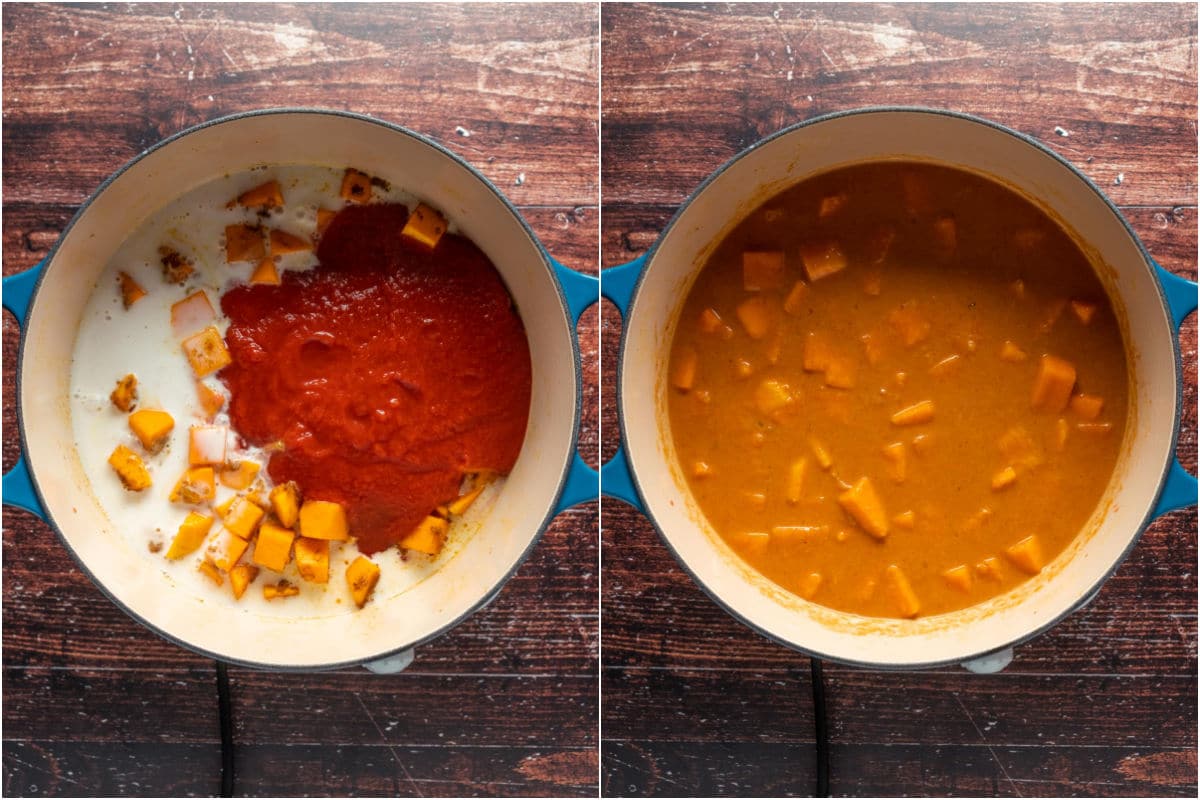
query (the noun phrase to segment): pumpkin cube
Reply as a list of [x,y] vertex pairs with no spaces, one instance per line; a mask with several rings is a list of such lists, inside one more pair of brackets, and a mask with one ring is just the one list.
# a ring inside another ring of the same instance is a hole
[[210,387],[201,381],[196,381],[196,387],[197,395],[200,406],[206,416],[211,417],[215,416],[223,408],[225,401],[225,397],[221,392]]
[[1022,539],[1005,550],[1005,555],[1021,570],[1031,575],[1035,575],[1039,573],[1044,565],[1044,560],[1038,538],[1033,534]]
[[941,572],[942,576],[947,583],[954,588],[964,593],[969,593],[972,582],[972,575],[969,567],[965,563]]
[[220,473],[220,481],[223,485],[236,490],[244,490],[252,484],[260,469],[260,465],[252,461],[242,460],[235,468],[223,468]]
[[1017,474],[1015,470],[1012,466],[1006,466],[994,475],[991,482],[991,486],[994,491],[999,491],[1013,484],[1017,478]]
[[316,212],[316,218],[315,237],[319,239],[337,214],[337,212],[332,210],[322,208],[318,208]]
[[1046,353],[1041,358],[1031,397],[1031,406],[1036,410],[1060,413],[1068,406],[1076,380],[1076,370],[1073,364],[1065,360]]
[[742,253],[743,283],[745,291],[760,291],[777,289],[782,287],[785,275],[785,264],[784,253],[780,251],[746,251]]
[[259,263],[251,274],[249,280],[249,284],[278,285],[281,283],[277,268],[273,259],[269,257],[265,257]]
[[205,550],[205,560],[209,561],[220,570],[227,573],[235,566],[244,553],[248,546],[248,541],[226,527],[222,527],[210,541]]
[[169,497],[170,502],[181,502],[186,504],[197,505],[211,501],[215,498],[215,487],[214,470],[210,467],[194,467],[186,470],[174,487]]
[[751,338],[756,340],[764,338],[771,329],[772,317],[770,309],[766,301],[759,297],[752,297],[739,304],[736,309],[736,314],[743,327]]
[[124,307],[127,309],[141,299],[146,296],[147,292],[129,274],[122,271],[118,273],[118,280],[122,296]]
[[214,583],[218,586],[223,585],[224,579],[219,569],[209,561],[205,560],[201,560],[197,567],[199,571],[210,579]]
[[401,539],[398,544],[402,549],[416,550],[429,555],[438,555],[444,546],[450,523],[444,519],[433,516],[428,516],[412,531]]
[[304,502],[299,511],[299,528],[302,535],[309,538],[329,540],[345,540],[349,538],[348,523],[344,507],[334,502],[315,500],[309,500]]
[[891,422],[898,426],[904,426],[927,423],[934,418],[935,407],[932,400],[924,400],[895,412],[891,417]]
[[217,425],[191,426],[189,438],[189,463],[193,465],[223,465],[225,461],[228,426]]
[[477,478],[474,487],[470,490],[449,503],[447,507],[448,512],[455,516],[461,516],[478,498],[487,486],[490,481]]
[[290,559],[292,543],[295,537],[294,532],[270,523],[263,523],[259,530],[252,559],[254,563],[277,572],[282,572]]
[[878,539],[884,539],[888,534],[888,518],[881,502],[869,478],[864,476],[857,481],[852,487],[838,496],[839,503],[866,532]]
[[693,387],[696,375],[698,359],[697,353],[692,348],[683,348],[678,353],[671,371],[671,384],[676,388],[684,392],[688,391]]
[[211,326],[183,340],[182,348],[197,378],[202,378],[230,364],[232,359],[217,328]]
[[1079,394],[1072,396],[1069,402],[1070,409],[1076,414],[1081,417],[1088,420],[1093,420],[1097,419],[1103,410],[1104,402],[1103,398],[1097,395]]
[[899,566],[892,564],[885,570],[885,582],[888,588],[890,598],[899,615],[906,618],[913,618],[919,613],[920,605],[918,598],[906,576]]
[[1087,325],[1092,321],[1098,309],[1097,303],[1076,299],[1072,299],[1069,304],[1073,313],[1082,324]]
[[784,311],[790,315],[794,316],[798,316],[804,308],[804,302],[807,296],[808,290],[808,286],[802,281],[798,280],[794,284],[785,299],[783,305]]
[[327,583],[329,578],[330,550],[330,542],[326,540],[309,539],[304,537],[296,537],[294,544],[294,556],[298,572],[303,579],[316,583]]
[[360,204],[367,203],[371,200],[372,194],[371,178],[367,174],[352,168],[346,168],[339,195],[346,201]]
[[264,510],[245,496],[239,496],[233,502],[223,516],[223,520],[225,527],[244,539],[249,539],[262,520],[265,515]]
[[380,577],[380,567],[364,556],[360,556],[346,568],[346,579],[355,602],[359,608],[365,606],[378,582]]
[[1003,344],[1000,351],[1000,356],[1001,360],[1012,363],[1023,361],[1028,357],[1014,342],[1006,340]]
[[174,426],[173,417],[165,411],[144,409],[133,412],[128,419],[128,425],[144,447],[149,452],[157,452],[165,443]]
[[172,330],[175,336],[182,337],[206,327],[215,317],[215,312],[204,290],[198,290],[189,295],[171,306],[171,320]]
[[834,357],[830,346],[827,341],[819,332],[811,331],[806,334],[804,346],[802,366],[805,372],[824,372],[829,366]]
[[276,486],[269,492],[269,500],[271,508],[275,515],[284,526],[290,528],[295,527],[299,518],[300,494],[298,485],[294,482],[289,482]]
[[412,212],[401,232],[401,236],[412,240],[431,250],[436,246],[447,229],[447,221],[439,212],[421,202]]
[[176,560],[194,552],[202,544],[214,521],[211,517],[194,512],[190,512],[181,524],[165,556],[168,560]]
[[160,262],[164,278],[168,283],[177,284],[182,284],[195,270],[194,264],[177,251],[169,247],[163,246],[159,248]]
[[284,198],[281,187],[277,180],[272,180],[247,190],[237,196],[236,203],[244,207],[265,209],[274,208],[282,208],[284,204]]
[[811,600],[818,590],[823,580],[821,573],[813,572],[805,576],[800,582],[799,591],[800,596],[807,600]]
[[810,243],[800,246],[800,255],[809,283],[828,277],[845,269],[848,263],[845,255],[837,243],[831,241]]
[[299,587],[298,587],[285,580],[281,580],[274,584],[268,584],[264,585],[263,589],[264,599],[271,600],[299,595]]
[[802,457],[794,461],[789,468],[785,493],[786,500],[791,504],[797,504],[802,500],[805,477],[807,470],[807,459]]
[[266,245],[264,239],[262,227],[257,225],[235,224],[225,227],[225,239],[226,263],[233,263],[249,261],[260,262],[266,255]]
[[755,404],[759,412],[766,416],[770,416],[790,405],[793,401],[791,391],[787,384],[771,379],[762,381],[756,389],[754,395]]
[[314,248],[311,240],[277,229],[270,229],[269,236],[270,254],[275,255],[281,255],[298,252],[308,252]]
[[132,410],[137,400],[137,378],[132,374],[128,374],[118,380],[114,389],[110,394],[110,400],[120,411],[127,412]]
[[232,591],[236,599],[240,599],[243,595],[248,585],[255,580],[259,572],[259,568],[249,564],[237,564],[229,573]]

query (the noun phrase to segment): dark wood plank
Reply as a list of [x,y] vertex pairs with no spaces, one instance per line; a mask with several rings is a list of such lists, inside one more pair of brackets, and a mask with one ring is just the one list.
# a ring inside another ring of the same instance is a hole
[[[647,251],[680,204],[713,169],[765,134],[827,112],[873,104],[915,104],[951,108],[990,117],[1037,138],[1079,166],[1117,202],[1149,250],[1166,269],[1196,279],[1195,15],[1181,6],[1079,6],[815,4],[644,5],[604,7],[602,264],[613,267]],[[1013,664],[999,675],[982,678],[954,668],[914,674],[876,674],[827,664],[835,795],[1194,795],[1196,782],[1196,514],[1194,509],[1157,520],[1093,604],[1018,650]],[[806,659],[753,633],[713,604],[676,564],[644,517],[613,500],[603,506],[602,792],[608,795],[746,795],[811,793],[815,766]],[[1185,392],[1178,456],[1193,471],[1196,463],[1195,318],[1182,330]],[[615,394],[620,315],[607,305],[601,314],[603,396]],[[615,452],[616,409],[602,405],[603,453]]]
[[[3,274],[30,268],[46,255],[77,208],[111,172],[160,139],[198,122],[258,107],[304,105],[359,111],[412,128],[462,155],[512,200],[554,257],[592,275],[598,270],[598,9],[566,4],[510,7],[415,4],[389,5],[6,5],[3,10],[4,145]],[[264,795],[595,795],[598,637],[596,503],[561,515],[494,603],[418,653],[413,667],[400,677],[380,678],[355,670],[326,675],[275,676],[232,669],[240,793]],[[4,794],[213,794],[218,790],[219,747],[212,663],[165,642],[125,617],[84,578],[48,528],[28,514],[6,508],[3,514]],[[587,408],[579,446],[594,462],[598,439],[598,315],[594,312],[579,325]],[[9,469],[19,453],[13,389],[19,329],[4,315],[3,461]]]

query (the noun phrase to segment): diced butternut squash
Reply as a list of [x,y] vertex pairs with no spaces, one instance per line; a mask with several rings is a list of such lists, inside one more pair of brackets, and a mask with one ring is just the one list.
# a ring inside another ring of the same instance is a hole
[[1030,575],[1035,575],[1039,573],[1044,565],[1044,561],[1039,541],[1036,535],[1031,535],[1022,539],[1005,550],[1005,555],[1020,569]]
[[811,600],[816,594],[823,580],[821,573],[813,572],[807,575],[801,580],[799,588],[800,596],[807,600]]
[[784,253],[780,251],[744,251],[742,255],[743,277],[743,286],[746,291],[761,291],[778,289],[783,286],[785,275],[785,264]]
[[270,229],[268,235],[270,254],[276,256],[299,252],[310,252],[313,248],[312,240],[278,229]]
[[398,546],[403,549],[414,550],[430,555],[438,555],[444,546],[449,529],[449,524],[447,520],[432,515],[426,517],[417,527],[398,542]]
[[671,382],[673,386],[681,391],[686,392],[692,389],[695,382],[698,360],[697,352],[690,348],[682,348],[676,356],[671,373]]
[[225,401],[225,397],[221,392],[210,387],[201,381],[196,381],[196,388],[198,400],[201,408],[206,416],[211,417],[215,416],[223,408]]
[[238,496],[223,515],[223,523],[225,528],[243,539],[249,539],[261,523],[265,514],[262,508],[244,496]]
[[949,216],[941,216],[933,222],[933,236],[939,254],[943,258],[950,258],[957,250],[957,227],[955,219]]
[[981,577],[990,580],[997,581],[1001,580],[1003,576],[1001,566],[999,559],[993,556],[989,556],[974,565],[975,572]]
[[367,603],[380,578],[380,567],[364,556],[360,556],[346,568],[346,579],[356,605],[361,609]]
[[1041,358],[1031,397],[1031,405],[1035,410],[1061,413],[1068,405],[1076,380],[1076,370],[1073,364],[1065,360],[1046,353]]
[[1041,321],[1039,325],[1039,330],[1044,333],[1050,332],[1058,320],[1061,316],[1067,305],[1067,301],[1060,298],[1049,303],[1046,307]]
[[465,513],[470,506],[474,503],[486,488],[490,481],[481,476],[476,478],[474,487],[449,503],[447,509],[450,514],[456,516],[460,516]]
[[889,465],[889,473],[892,480],[898,483],[903,483],[907,477],[907,449],[903,442],[893,442],[883,448],[883,454]]
[[707,462],[702,460],[698,460],[693,463],[692,472],[693,476],[699,478],[709,477],[713,472],[711,465]]
[[825,446],[818,440],[811,437],[809,441],[810,447],[819,466],[824,470],[829,470],[833,463],[831,454]]
[[760,511],[764,509],[766,504],[766,494],[759,492],[747,492],[745,495],[748,507],[754,511]]
[[711,334],[718,333],[724,326],[724,322],[718,313],[713,308],[706,308],[701,313],[699,317],[699,326],[702,332]]
[[160,261],[164,278],[168,283],[177,284],[182,284],[195,270],[194,264],[177,251],[169,247],[163,246],[159,248]]
[[850,359],[843,357],[831,357],[824,371],[824,381],[825,385],[835,388],[847,390],[854,388],[857,384],[856,376],[857,372],[855,365]]
[[934,418],[935,408],[933,400],[924,400],[897,411],[891,417],[891,422],[898,426],[904,426],[927,423]]
[[1026,353],[1019,348],[1016,344],[1011,341],[1006,340],[1002,345],[999,356],[1001,360],[1013,363],[1024,361],[1027,357]]
[[1098,418],[1103,410],[1104,402],[1103,398],[1097,395],[1081,394],[1075,394],[1070,399],[1069,404],[1070,410],[1080,417],[1087,420],[1094,420]]
[[306,500],[301,507],[299,513],[299,533],[305,537],[328,540],[345,540],[349,538],[348,522],[344,507],[335,502],[316,500]]
[[194,512],[190,512],[181,524],[173,539],[164,557],[170,560],[176,560],[192,553],[200,547],[208,533],[214,521],[211,517]]
[[174,427],[174,419],[169,413],[159,410],[143,409],[133,412],[128,418],[129,426],[144,448],[149,452],[157,452],[165,443]]
[[771,329],[773,320],[770,308],[765,300],[760,297],[751,297],[737,306],[736,314],[744,329],[751,338],[756,340],[764,338]]
[[263,228],[259,225],[235,224],[225,227],[225,245],[226,263],[233,263],[249,261],[259,263],[267,254]]
[[284,198],[281,187],[277,180],[271,180],[260,185],[254,187],[238,195],[235,203],[247,208],[269,209],[274,208],[282,208],[284,204]]
[[770,543],[770,535],[763,532],[746,532],[734,534],[731,537],[735,543],[738,551],[745,554],[755,556],[763,554]]
[[213,564],[221,571],[227,573],[236,565],[248,547],[248,541],[227,528],[222,526],[209,542],[205,551],[205,559]]
[[1007,429],[996,442],[1000,451],[1011,465],[1024,469],[1031,469],[1043,463],[1044,459],[1042,452],[1037,443],[1029,432],[1023,426],[1017,425]]
[[943,377],[951,374],[955,372],[961,367],[963,360],[961,356],[957,354],[953,354],[944,358],[937,362],[929,368],[929,374],[935,377]]
[[793,316],[797,316],[803,311],[808,292],[808,286],[803,281],[797,280],[793,285],[785,299],[783,305],[785,312]]
[[197,505],[209,502],[215,498],[215,485],[214,472],[211,467],[193,467],[186,470],[174,487],[169,497],[170,502],[180,502],[192,505]]
[[175,336],[181,338],[204,328],[210,324],[215,317],[215,312],[204,290],[199,290],[190,294],[182,300],[175,303],[171,306],[171,320],[172,330]]
[[942,576],[947,583],[954,588],[964,593],[969,593],[973,581],[970,569],[965,563],[946,570],[942,572]]
[[787,384],[772,379],[762,380],[754,392],[755,406],[763,415],[770,416],[790,405],[793,401],[790,389]]
[[345,169],[340,195],[345,201],[361,204],[368,203],[372,196],[371,176],[352,168]]
[[931,330],[931,324],[918,309],[912,300],[890,311],[888,321],[900,336],[905,345],[910,347],[915,345],[927,338]]
[[848,200],[848,195],[844,192],[838,192],[838,193],[822,197],[818,209],[818,219],[826,219],[834,215],[845,206]]
[[907,577],[898,565],[892,564],[885,571],[885,582],[887,586],[889,598],[898,614],[903,617],[910,618],[916,617],[920,610],[920,602]]
[[1098,309],[1097,304],[1088,301],[1073,299],[1069,304],[1073,313],[1082,324],[1087,325],[1092,321]]
[[870,479],[864,476],[838,497],[838,502],[865,531],[876,538],[883,539],[888,535],[889,525],[887,515]]
[[223,465],[226,457],[226,446],[228,435],[228,427],[223,425],[201,425],[191,427],[189,435],[189,464],[194,465]]
[[401,235],[429,249],[435,248],[447,229],[447,222],[444,216],[434,209],[422,203],[413,210],[402,230]]
[[735,374],[740,378],[747,378],[755,372],[753,364],[744,358],[735,359],[734,366]]
[[114,389],[110,394],[110,400],[120,411],[127,412],[132,410],[137,400],[137,378],[132,374],[128,374],[118,380]]
[[236,490],[244,490],[252,484],[260,470],[260,465],[245,458],[235,466],[222,468],[219,477],[221,484]]
[[915,514],[912,510],[908,510],[895,515],[892,519],[893,524],[900,528],[909,529],[913,529],[915,525]]
[[932,434],[920,434],[913,437],[911,441],[913,449],[917,454],[922,455],[927,453],[931,450],[934,440]]
[[259,573],[259,568],[249,564],[238,564],[231,569],[229,575],[231,586],[235,599],[240,599],[243,595],[248,587],[257,577]]
[[118,273],[118,279],[123,301],[124,307],[128,309],[147,294],[146,290],[133,278],[127,273],[122,271]]
[[1006,466],[994,475],[991,482],[991,488],[995,491],[1001,490],[1013,484],[1017,478],[1016,470],[1011,466]]
[[231,363],[232,359],[217,328],[212,326],[183,340],[182,348],[197,378],[202,378],[221,369]]
[[280,285],[281,281],[279,276],[278,269],[273,258],[268,256],[262,259],[251,274],[249,278],[249,283],[259,285]]
[[776,330],[770,341],[765,348],[765,355],[768,363],[774,365],[778,363],[782,354],[784,337],[781,331]]
[[299,519],[300,497],[299,486],[294,482],[290,481],[283,484],[276,485],[269,493],[269,500],[271,508],[277,519],[286,527],[291,528],[295,527]]
[[805,243],[800,248],[800,256],[809,283],[828,277],[845,269],[848,263],[846,256],[838,244],[831,241]]
[[789,468],[785,493],[786,500],[793,505],[799,503],[803,497],[803,491],[808,462],[806,458],[800,457],[793,461]]
[[271,600],[289,597],[298,595],[300,591],[299,587],[292,584],[284,579],[282,579],[273,584],[265,584],[263,588],[263,595],[266,600]]
[[318,208],[316,212],[316,220],[315,235],[319,239],[338,212],[331,210],[322,208]]
[[329,579],[330,553],[330,542],[326,540],[311,539],[304,537],[296,537],[294,545],[294,556],[298,572],[303,579],[313,583],[327,583]]
[[214,564],[207,560],[201,560],[197,566],[198,571],[202,573],[218,586],[223,585],[224,579],[219,569]]
[[827,370],[834,356],[830,346],[822,334],[816,331],[809,331],[805,337],[802,367],[807,372],[823,372]]
[[252,558],[253,562],[258,565],[277,572],[282,572],[290,560],[292,543],[295,538],[294,532],[288,529],[280,527],[269,522],[264,522],[259,529]]
[[214,507],[214,509],[221,518],[223,518],[228,515],[235,502],[239,499],[239,496],[231,496]]

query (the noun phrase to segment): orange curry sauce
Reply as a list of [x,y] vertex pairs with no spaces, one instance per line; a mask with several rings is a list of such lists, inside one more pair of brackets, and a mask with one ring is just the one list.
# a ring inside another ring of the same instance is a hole
[[468,238],[447,233],[432,251],[399,236],[409,214],[403,204],[347,207],[329,224],[318,246],[319,266],[308,272],[285,272],[281,285],[246,285],[227,292],[221,306],[231,321],[226,338],[233,362],[219,374],[232,394],[229,409],[232,426],[253,446],[276,446],[267,469],[274,482],[296,481],[306,498],[334,501],[347,507],[351,531],[363,553],[375,553],[395,544],[435,508],[456,498],[465,472],[510,472],[526,432],[531,392],[531,361],[523,325],[493,264]]

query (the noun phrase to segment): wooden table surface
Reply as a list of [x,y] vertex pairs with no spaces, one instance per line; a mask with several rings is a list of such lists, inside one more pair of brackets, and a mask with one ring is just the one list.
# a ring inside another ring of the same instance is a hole
[[[6,5],[3,10],[4,146],[3,273],[13,275],[42,259],[80,203],[112,172],[149,145],[190,125],[246,109],[289,105],[349,109],[408,126],[445,144],[477,167],[515,203],[556,258],[594,274],[598,266],[598,10],[595,6],[420,6],[120,5],[79,7]],[[258,795],[593,795],[597,792],[598,607],[597,503],[560,515],[495,603],[417,653],[415,664],[399,676],[383,677],[356,670],[305,676],[231,669],[238,793]],[[50,529],[27,513],[3,509],[3,795],[216,794],[220,785],[220,749],[213,662],[167,643],[126,617],[83,576]],[[579,326],[588,377],[582,449],[594,455],[597,444],[597,309]],[[18,329],[7,314],[4,323],[4,468],[12,467],[19,449],[12,392]]]
[[[681,202],[714,169],[761,137],[792,123],[842,109],[881,104],[930,105],[983,115],[1036,138],[1078,166],[1109,193],[1163,267],[1195,280],[1197,253],[1196,11],[1194,5],[715,5],[705,6],[610,5],[602,8],[602,263],[608,268],[645,252]],[[975,676],[956,668],[901,675],[827,666],[834,794],[1195,795],[1197,787],[1196,513],[1194,509],[1158,520],[1091,606],[1017,651],[1013,665],[996,676]],[[692,584],[643,518],[614,500],[602,509],[602,789],[606,795],[771,795],[812,792],[815,768],[808,660],[749,631],[718,608]],[[1178,453],[1192,471],[1196,465],[1196,324],[1193,316],[1183,332],[1187,409]],[[612,454],[618,315],[608,306],[602,315],[604,453]]]

